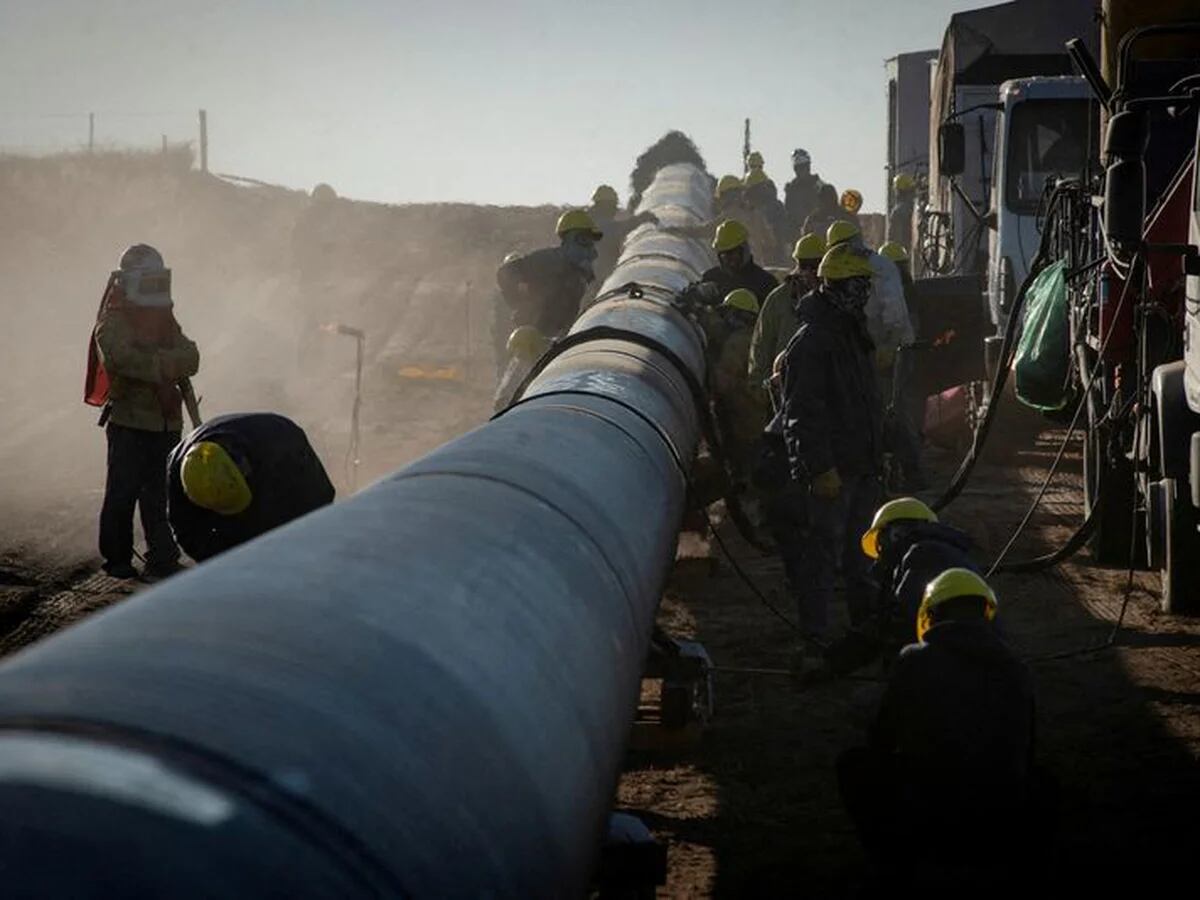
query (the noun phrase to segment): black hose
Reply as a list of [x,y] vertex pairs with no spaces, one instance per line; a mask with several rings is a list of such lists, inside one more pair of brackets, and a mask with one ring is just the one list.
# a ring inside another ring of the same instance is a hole
[[[1015,299],[1007,322],[998,365],[993,381],[990,399],[983,419],[974,433],[971,446],[945,491],[931,506],[934,511],[942,510],[956,499],[967,484],[992,427],[1015,354],[1017,334],[1025,301],[1029,288],[1049,263],[1052,229],[1044,228],[1037,254],[1031,262],[1029,272],[1022,284]],[[1055,207],[1065,193],[1063,187],[1055,187],[1048,202],[1047,221],[1053,214]]]

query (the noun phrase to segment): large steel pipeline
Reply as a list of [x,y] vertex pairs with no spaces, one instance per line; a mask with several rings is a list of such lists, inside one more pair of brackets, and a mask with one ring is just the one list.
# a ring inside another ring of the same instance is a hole
[[[0,667],[0,863],[4,896],[122,897],[307,896],[578,896],[586,889],[615,789],[660,591],[672,563],[699,426],[691,385],[704,374],[701,338],[691,323],[654,295],[683,287],[710,259],[702,244],[647,224],[630,236],[620,265],[574,333],[602,327],[605,338],[575,343],[550,362],[509,411],[356,495],[183,574],[14,657]],[[665,167],[641,203],[667,225],[695,225],[709,218],[711,182],[693,166]],[[640,300],[617,289],[630,280],[647,285]],[[647,339],[614,339],[614,329]]]

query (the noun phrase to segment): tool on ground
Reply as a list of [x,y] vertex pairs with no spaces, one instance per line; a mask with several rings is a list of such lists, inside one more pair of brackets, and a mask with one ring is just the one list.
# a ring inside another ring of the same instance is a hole
[[362,378],[364,355],[365,332],[358,328],[335,322],[321,326],[326,333],[342,335],[354,338],[356,345],[356,360],[355,391],[351,414],[350,441],[345,459],[345,473],[352,493],[356,491],[358,472],[360,464],[360,421]]

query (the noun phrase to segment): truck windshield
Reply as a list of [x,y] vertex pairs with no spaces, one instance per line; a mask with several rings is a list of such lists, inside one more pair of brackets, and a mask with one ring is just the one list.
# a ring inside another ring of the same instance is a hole
[[1008,207],[1017,213],[1036,213],[1048,178],[1078,176],[1084,167],[1086,149],[1089,144],[1089,101],[1085,99],[1047,99],[1023,101],[1012,108],[1006,164],[1005,196]]

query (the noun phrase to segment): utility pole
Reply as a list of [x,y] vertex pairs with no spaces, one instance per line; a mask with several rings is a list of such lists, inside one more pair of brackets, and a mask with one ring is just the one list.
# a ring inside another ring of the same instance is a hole
[[206,110],[202,109],[199,112],[200,147],[200,170],[206,174],[208,171],[208,143],[207,114]]
[[747,161],[751,151],[750,122],[750,118],[744,120],[743,148],[743,174],[745,175],[748,171],[748,165]]
[[95,122],[95,114],[93,112],[88,114],[89,123],[88,146],[88,153],[91,154],[94,152]]

